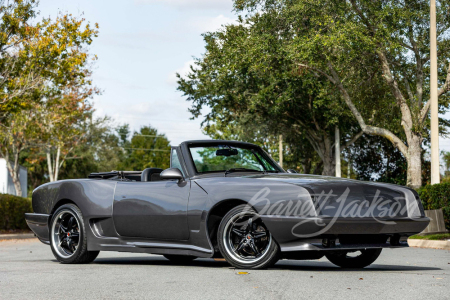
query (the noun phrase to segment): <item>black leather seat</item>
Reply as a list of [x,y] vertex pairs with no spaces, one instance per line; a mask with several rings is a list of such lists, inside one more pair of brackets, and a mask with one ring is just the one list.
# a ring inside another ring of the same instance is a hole
[[161,181],[160,174],[163,170],[164,169],[156,168],[148,168],[144,170],[143,171],[141,175],[141,181]]

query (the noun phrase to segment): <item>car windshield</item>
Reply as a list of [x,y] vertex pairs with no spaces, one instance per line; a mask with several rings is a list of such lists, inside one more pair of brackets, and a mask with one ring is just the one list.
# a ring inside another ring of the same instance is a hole
[[189,148],[197,173],[236,171],[277,172],[281,170],[268,158],[264,152],[257,148],[232,146],[230,145],[209,145],[207,146],[192,146]]

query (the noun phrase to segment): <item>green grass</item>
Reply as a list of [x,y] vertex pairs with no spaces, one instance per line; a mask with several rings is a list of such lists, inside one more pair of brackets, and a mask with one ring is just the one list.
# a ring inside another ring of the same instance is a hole
[[412,239],[416,239],[431,240],[446,240],[450,239],[450,233],[447,233],[443,234],[435,234],[423,236],[421,235],[415,235],[408,238]]

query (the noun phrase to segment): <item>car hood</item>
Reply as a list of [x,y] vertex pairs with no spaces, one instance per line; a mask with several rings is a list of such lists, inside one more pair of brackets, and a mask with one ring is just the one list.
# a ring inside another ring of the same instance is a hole
[[409,188],[398,185],[374,182],[367,182],[349,179],[316,175],[291,174],[286,173],[246,176],[248,178],[254,178],[260,180],[272,180],[300,186],[308,190],[317,205],[321,205],[323,214],[327,214],[327,206],[331,206],[336,207],[342,201],[339,199],[345,198],[344,202],[348,203],[354,201],[358,202],[367,201],[371,205],[375,203],[380,203],[380,199],[393,200],[399,203],[402,207],[409,206],[409,211],[410,215],[421,215],[420,209],[418,205],[420,201],[416,192]]
[[365,188],[372,187],[376,187],[380,188],[397,190],[401,189],[402,190],[407,189],[405,190],[415,191],[409,188],[393,184],[386,183],[372,182],[361,181],[352,179],[318,175],[304,174],[278,173],[273,174],[269,174],[248,176],[242,176],[242,177],[268,180],[272,180],[313,188],[321,187],[322,188],[331,188],[340,189],[344,187],[347,188],[356,187],[356,186]]

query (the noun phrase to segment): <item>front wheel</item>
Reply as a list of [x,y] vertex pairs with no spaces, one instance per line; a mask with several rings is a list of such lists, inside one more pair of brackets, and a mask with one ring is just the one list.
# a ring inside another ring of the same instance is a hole
[[382,249],[369,249],[354,251],[343,251],[326,254],[327,259],[334,264],[340,267],[345,268],[363,268],[371,264],[378,258],[381,253]]
[[228,212],[223,218],[219,226],[217,235],[219,250],[228,263],[237,268],[258,269],[266,268],[275,264],[279,258],[279,247],[269,231],[262,221],[259,215],[251,208],[247,205],[239,205]]
[[58,208],[51,219],[50,236],[50,243],[53,254],[58,261],[65,264],[72,264],[91,263],[98,255],[100,251],[87,251],[87,245],[86,230],[81,211],[76,205],[71,204],[67,204]]

